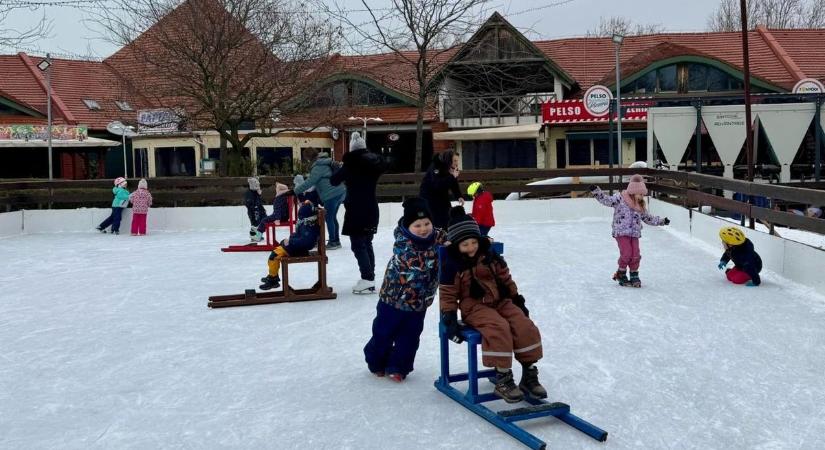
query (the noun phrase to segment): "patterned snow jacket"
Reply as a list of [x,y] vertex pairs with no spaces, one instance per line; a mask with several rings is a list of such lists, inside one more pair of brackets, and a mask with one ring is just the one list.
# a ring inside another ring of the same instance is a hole
[[658,226],[663,224],[663,219],[657,216],[652,215],[644,211],[640,211],[632,208],[624,197],[624,191],[615,194],[610,196],[597,188],[593,194],[599,203],[614,208],[614,213],[612,225],[612,236],[615,237],[625,236],[641,238],[642,222],[654,226]]
[[471,259],[463,258],[449,253],[443,262],[439,283],[440,308],[442,312],[450,312],[458,310],[461,303],[466,301],[471,304],[480,302],[495,307],[503,300],[511,299],[518,294],[518,289],[510,274],[509,269],[504,259],[490,250],[479,248],[481,254]]
[[379,301],[386,303],[398,309],[406,311],[424,311],[432,304],[438,284],[438,247],[443,244],[446,234],[442,229],[434,229],[430,236],[423,238],[413,235],[399,220],[399,224],[394,231],[395,242],[393,248],[393,255],[388,262],[379,296]]
[[129,195],[129,200],[132,204],[132,210],[133,214],[147,214],[150,206],[152,205],[152,197],[150,193],[147,189],[139,188]]

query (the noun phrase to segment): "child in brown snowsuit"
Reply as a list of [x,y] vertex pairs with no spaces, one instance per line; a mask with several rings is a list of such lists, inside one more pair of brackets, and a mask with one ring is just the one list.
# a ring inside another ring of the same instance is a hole
[[[546,398],[547,393],[538,380],[538,370],[534,365],[542,356],[541,333],[529,317],[524,298],[520,295],[503,258],[490,250],[490,240],[482,237],[477,223],[465,213],[462,207],[458,206],[451,210],[447,238],[449,242],[446,261],[442,263],[439,285],[440,306],[448,337],[453,341],[462,342],[457,315],[459,308],[464,323],[476,329],[482,336],[482,362],[484,366],[496,368],[496,379],[495,394],[510,404],[524,400],[524,394],[537,398]],[[523,365],[521,382],[516,387],[511,369],[513,356]]]

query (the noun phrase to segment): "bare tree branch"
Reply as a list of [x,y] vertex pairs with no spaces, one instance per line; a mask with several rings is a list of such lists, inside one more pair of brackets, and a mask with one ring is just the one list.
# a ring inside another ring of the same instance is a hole
[[664,31],[664,27],[660,24],[636,24],[631,19],[618,16],[613,16],[606,18],[601,16],[599,24],[596,28],[590,30],[585,34],[590,37],[609,37],[615,34],[619,34],[625,36],[652,34],[660,33]]
[[[825,0],[749,0],[747,3],[749,23],[755,25],[763,25],[769,28],[782,29],[807,28],[820,28],[825,26]],[[708,17],[708,30],[713,31],[741,31],[740,9],[739,0],[721,0],[719,7]]]

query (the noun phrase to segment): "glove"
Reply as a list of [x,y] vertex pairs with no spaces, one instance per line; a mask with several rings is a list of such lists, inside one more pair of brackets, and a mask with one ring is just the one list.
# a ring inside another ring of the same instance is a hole
[[745,286],[750,287],[756,287],[756,286],[752,280],[750,280],[746,282]]
[[726,268],[727,264],[726,262],[720,260],[720,261],[717,267],[718,267],[719,270],[724,270]]
[[524,297],[520,294],[518,294],[512,297],[512,303],[524,312],[525,316],[529,317],[529,311],[526,307],[525,305],[525,301]]
[[461,337],[460,332],[461,330],[459,325],[456,310],[451,312],[446,312],[442,314],[442,321],[446,328],[446,332],[447,338],[454,342],[461,343],[465,340]]
[[592,192],[596,191],[598,188],[595,184],[591,184],[588,189]]
[[670,223],[670,222],[669,218],[665,217],[662,222],[663,225],[669,225]]

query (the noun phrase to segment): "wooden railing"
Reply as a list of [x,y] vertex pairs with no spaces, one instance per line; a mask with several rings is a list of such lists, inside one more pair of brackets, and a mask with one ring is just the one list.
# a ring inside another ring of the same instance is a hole
[[[459,179],[463,190],[472,181],[481,181],[498,199],[511,192],[526,193],[528,197],[570,196],[572,192],[584,193],[590,183],[578,181],[578,177],[614,177],[614,183],[596,183],[604,189],[623,189],[627,183],[621,181],[621,176],[639,173],[647,177],[649,190],[660,199],[686,207],[711,206],[721,215],[736,213],[774,225],[782,225],[825,234],[825,220],[805,217],[780,210],[789,205],[825,206],[825,192],[823,183],[804,183],[807,187],[754,183],[701,174],[647,169],[602,169],[582,168],[578,169],[506,169],[471,171],[462,172]],[[112,197],[110,180],[86,180],[80,181],[60,180],[56,181],[24,181],[0,182],[0,212],[24,209],[93,207],[109,207]],[[188,178],[152,178],[149,182],[156,206],[196,206],[241,205],[247,185],[246,178],[218,178],[192,177]],[[418,195],[422,174],[387,174],[381,177],[377,192],[381,201],[395,201]],[[767,208],[743,201],[737,201],[723,195],[723,191],[768,198],[771,207]],[[274,193],[273,185],[276,181],[292,186],[291,177],[260,177],[265,199],[269,201]],[[557,177],[570,177],[574,183],[564,184],[527,186],[530,182]],[[130,180],[130,189],[136,186],[136,180]]]

